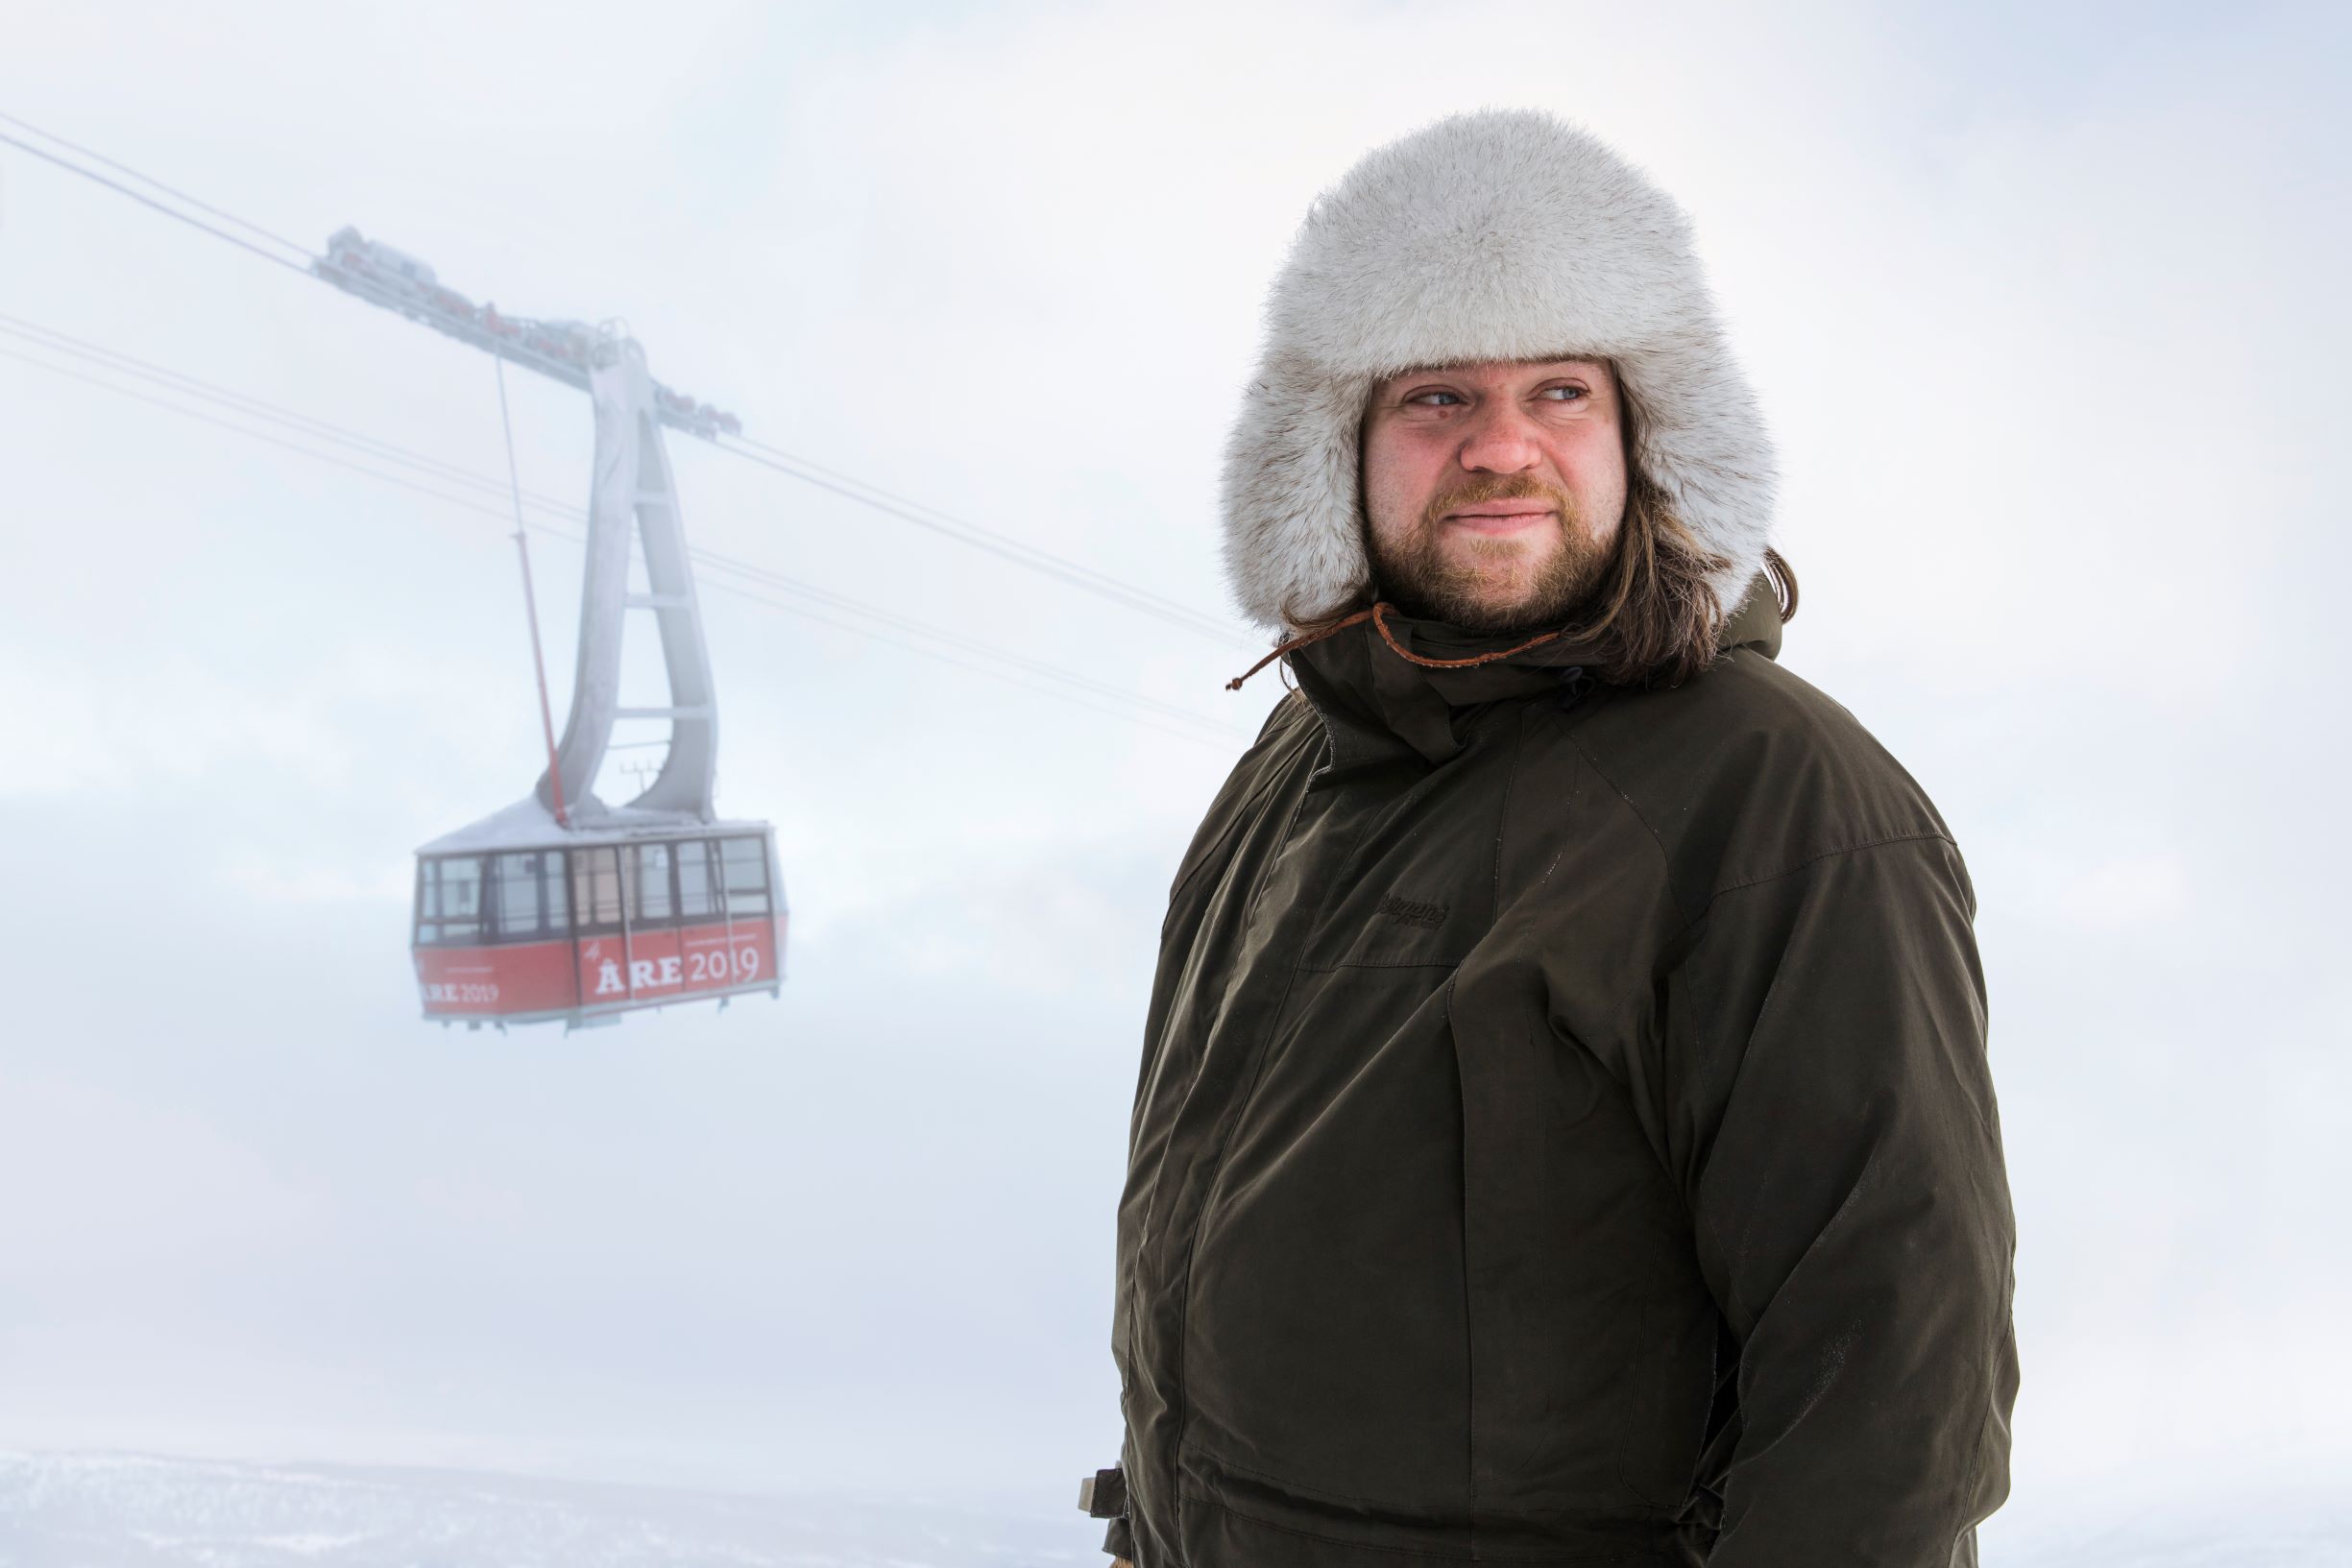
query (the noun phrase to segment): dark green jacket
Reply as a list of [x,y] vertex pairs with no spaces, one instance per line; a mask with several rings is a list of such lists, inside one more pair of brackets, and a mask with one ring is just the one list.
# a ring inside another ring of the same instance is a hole
[[[1921,789],[1845,710],[1775,663],[1780,623],[1760,595],[1735,618],[1716,664],[1678,689],[1585,688],[1541,649],[1477,669],[1431,670],[1398,658],[1362,625],[1290,656],[1298,684],[1215,799],[1175,881],[1151,1008],[1118,1226],[1114,1348],[1122,1376],[1128,1510],[1110,1539],[1144,1568],[1398,1568],[1413,1562],[1711,1564],[1716,1568],[1934,1568],[1974,1557],[1973,1526],[2004,1498],[2016,1362],[2009,1321],[2014,1230],[1985,1051],[1985,997],[1971,930],[1974,898],[1957,848]],[[1462,657],[1458,633],[1392,621],[1424,657]]]

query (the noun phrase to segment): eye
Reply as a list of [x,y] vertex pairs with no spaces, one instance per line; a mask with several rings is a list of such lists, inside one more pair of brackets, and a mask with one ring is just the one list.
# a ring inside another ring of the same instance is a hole
[[1557,385],[1540,389],[1538,395],[1544,398],[1551,398],[1559,394],[1555,400],[1564,402],[1588,398],[1590,395],[1588,389],[1574,385]]
[[[1424,406],[1449,406],[1463,401],[1459,395],[1443,389],[1432,389],[1409,395],[1404,400],[1407,404],[1418,404]],[[1435,399],[1446,399],[1446,402],[1440,402]]]

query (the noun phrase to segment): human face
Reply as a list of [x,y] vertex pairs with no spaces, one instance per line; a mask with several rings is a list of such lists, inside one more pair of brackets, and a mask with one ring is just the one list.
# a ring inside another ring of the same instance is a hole
[[1627,495],[1620,392],[1611,366],[1596,359],[1493,362],[1410,372],[1378,383],[1369,398],[1363,436],[1363,483],[1370,555],[1379,592],[1407,613],[1481,632],[1508,632],[1564,623],[1598,583],[1613,552]]

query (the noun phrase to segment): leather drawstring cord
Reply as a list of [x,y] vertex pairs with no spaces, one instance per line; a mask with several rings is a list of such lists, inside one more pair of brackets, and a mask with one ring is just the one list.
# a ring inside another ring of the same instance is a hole
[[1269,664],[1294,651],[1330,637],[1341,631],[1373,617],[1377,605],[1372,609],[1357,612],[1320,631],[1296,637],[1281,642],[1241,675],[1229,681],[1225,688],[1230,691],[1239,691],[1246,682]]
[[1279,658],[1368,620],[1392,651],[1415,665],[1432,668],[1468,668],[1494,663],[1564,637],[1564,629],[1539,635],[1510,648],[1463,659],[1433,659],[1415,654],[1401,645],[1388,626],[1385,615],[1394,607],[1381,600],[1367,610],[1357,612],[1321,630],[1285,640],[1241,675],[1228,682],[1225,689],[1238,691],[1249,678]]

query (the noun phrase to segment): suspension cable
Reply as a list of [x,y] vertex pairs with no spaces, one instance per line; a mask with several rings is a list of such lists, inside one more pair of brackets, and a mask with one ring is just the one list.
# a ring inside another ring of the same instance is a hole
[[[697,563],[869,618],[896,630],[973,652],[987,663],[961,659],[798,606],[784,604],[733,583],[714,582],[710,586],[775,611],[836,628],[1161,733],[1227,750],[1233,737],[1248,738],[1231,726],[1172,704],[1107,685],[1045,663],[1019,656],[712,550],[694,546],[691,552]],[[508,511],[364,464],[0,346],[0,356],[393,485],[464,510],[505,520]],[[324,422],[309,421],[375,460],[395,462],[488,493],[505,493],[509,488],[485,477]],[[546,536],[575,544],[585,537],[541,523],[531,525]],[[1145,708],[1196,728],[1195,732],[1177,730],[1132,711]],[[582,511],[543,499],[538,508],[580,520]],[[1009,672],[1023,669],[1076,690],[1056,690]],[[200,391],[181,394],[221,403],[243,395],[215,398]],[[273,417],[229,403],[233,411],[251,417]],[[1112,705],[1081,698],[1077,692],[1096,693]],[[310,430],[296,432],[321,440]],[[271,406],[247,398],[259,409]]]
[[[1043,548],[951,516],[774,447],[738,438],[740,445],[712,439],[717,448],[951,539],[1072,587],[1199,635],[1241,646],[1256,646],[1245,633],[1228,622]],[[158,212],[310,278],[319,276],[312,264],[289,260],[108,177],[2,131],[0,141],[122,194]],[[306,250],[264,228],[190,197],[171,186],[2,111],[0,119],[165,192],[185,203],[308,256]],[[364,279],[344,273],[344,283],[381,303],[394,304],[394,297]]]
[[277,233],[200,200],[162,181],[111,158],[1,110],[0,120],[157,189],[192,207],[260,236],[307,259],[310,253],[306,248]]
[[1074,560],[952,515],[765,444],[737,437],[712,443],[724,450],[977,548],[1195,633],[1229,642],[1248,642],[1236,627],[1170,598],[1085,566]]
[[87,169],[5,132],[0,132],[0,141],[112,189],[148,207],[306,277],[311,276],[307,267],[268,251],[223,229],[217,228],[94,171]]
[[513,498],[515,529],[513,537],[519,554],[528,627],[544,736],[547,754],[552,813],[559,827],[570,827],[551,716],[551,708],[537,614],[521,483],[503,372],[504,356],[494,348],[494,361],[502,431]]

